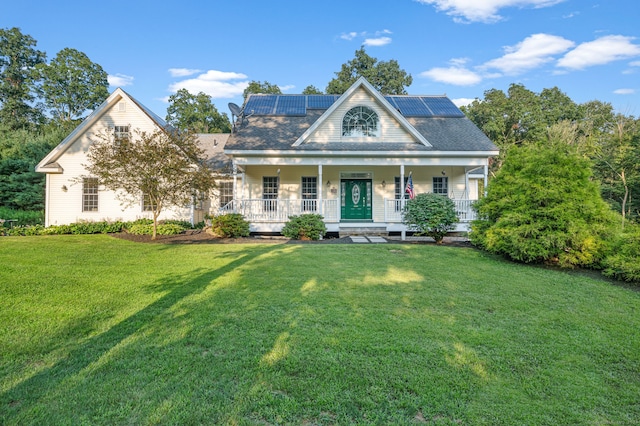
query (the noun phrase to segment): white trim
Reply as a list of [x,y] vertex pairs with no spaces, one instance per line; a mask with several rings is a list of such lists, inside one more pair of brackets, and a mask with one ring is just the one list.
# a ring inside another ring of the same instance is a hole
[[418,141],[423,145],[427,147],[432,147],[428,140],[409,123],[407,119],[382,96],[364,77],[360,77],[355,83],[314,122],[314,124],[301,135],[292,146],[298,146],[305,142],[307,138],[325,122],[334,112],[338,108],[349,99],[354,92],[360,88],[364,89],[382,105],[386,112],[395,118],[405,130],[409,133]]
[[373,157],[371,156],[386,157],[404,158],[427,157],[480,157],[485,158],[498,155],[500,151],[336,151],[332,150],[320,151],[270,150],[230,150],[225,153],[234,157],[237,161],[239,156],[241,158],[271,156],[294,157],[343,157],[347,156],[354,157]]

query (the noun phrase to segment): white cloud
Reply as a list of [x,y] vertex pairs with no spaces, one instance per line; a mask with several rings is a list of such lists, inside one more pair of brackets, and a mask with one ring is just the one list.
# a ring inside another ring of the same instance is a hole
[[470,105],[472,103],[477,99],[473,98],[457,98],[455,99],[451,99],[451,100],[457,107],[466,106]]
[[226,72],[215,70],[210,70],[194,78],[184,80],[174,83],[169,86],[169,90],[174,93],[181,89],[186,89],[191,93],[196,94],[200,92],[204,92],[214,98],[232,98],[241,95],[249,83],[245,74],[232,72]]
[[392,30],[384,29],[382,30],[373,32],[373,33],[365,31],[361,32],[349,32],[341,34],[339,37],[344,40],[351,41],[357,38],[364,38],[362,44],[366,46],[373,46],[373,47],[386,45],[392,42],[392,38],[387,36],[392,34]]
[[383,46],[391,43],[392,39],[389,37],[380,37],[378,38],[368,38],[364,40],[363,44],[366,46]]
[[345,33],[341,34],[340,38],[345,40],[350,41],[357,37],[359,33],[355,32],[348,32],[350,33]]
[[640,56],[640,46],[636,45],[632,43],[633,37],[628,37],[620,35],[605,36],[593,41],[581,44],[558,61],[557,65],[560,67],[574,69],[583,69],[592,66],[606,64],[614,61]]
[[279,87],[283,93],[284,92],[294,89],[297,86],[293,85],[285,85],[283,86],[279,86]]
[[505,47],[506,54],[499,58],[487,62],[481,67],[484,69],[497,69],[503,73],[511,75],[518,74],[528,70],[536,68],[546,63],[554,60],[554,56],[565,52],[576,44],[572,41],[568,40],[561,37],[547,34],[535,34],[528,37],[521,42],[514,46]]
[[114,75],[108,75],[107,79],[109,86],[116,87],[121,87],[128,86],[133,84],[134,77],[118,73]]
[[169,71],[168,69],[169,73],[172,77],[184,77],[189,76],[202,71],[198,69],[176,68],[170,68]]
[[635,94],[636,91],[633,89],[628,88],[624,88],[622,89],[618,89],[613,92],[614,94],[625,95]]
[[640,61],[633,61],[628,64],[631,66],[636,67],[640,67]]
[[420,76],[429,78],[435,81],[450,84],[462,86],[467,86],[476,84],[482,81],[482,77],[478,74],[468,69],[456,65],[446,68],[434,68],[420,73]]
[[560,3],[565,0],[416,0],[420,3],[434,5],[437,10],[442,11],[454,17],[455,22],[479,22],[490,23],[499,21],[504,18],[498,14],[500,9],[510,7],[532,7],[537,8],[548,7]]

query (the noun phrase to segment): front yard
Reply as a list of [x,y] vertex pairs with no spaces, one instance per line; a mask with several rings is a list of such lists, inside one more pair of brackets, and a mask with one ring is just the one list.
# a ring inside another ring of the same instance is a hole
[[460,424],[634,424],[640,422],[640,295],[638,291],[584,275],[513,264],[472,249],[402,244],[359,245],[239,244],[164,245],[135,243],[97,234],[93,236],[0,237],[0,424]]

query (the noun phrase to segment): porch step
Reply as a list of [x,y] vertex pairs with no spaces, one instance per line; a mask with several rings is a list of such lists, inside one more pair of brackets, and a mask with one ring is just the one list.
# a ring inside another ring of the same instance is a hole
[[386,227],[374,227],[352,226],[345,226],[341,225],[339,228],[339,237],[356,236],[388,236],[389,234]]

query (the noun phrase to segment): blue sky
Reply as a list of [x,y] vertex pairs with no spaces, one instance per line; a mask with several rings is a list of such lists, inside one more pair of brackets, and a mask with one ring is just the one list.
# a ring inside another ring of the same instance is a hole
[[640,116],[640,3],[636,0],[347,0],[304,1],[300,0],[242,1],[226,0],[164,2],[140,0],[98,2],[63,0],[57,2],[22,0],[2,5],[0,28],[17,27],[37,40],[37,47],[51,59],[65,47],[81,50],[106,70],[113,90],[118,85],[162,117],[166,115],[166,99],[180,88],[210,94],[219,111],[228,113],[228,102],[242,103],[241,93],[250,80],[266,81],[280,86],[284,93],[298,93],[311,84],[323,90],[343,64],[353,58],[355,51],[364,45],[368,54],[382,61],[394,59],[413,76],[413,84],[406,89],[411,94],[446,94],[459,105],[482,96],[487,89],[507,90],[511,83],[519,83],[536,92],[556,86],[578,103],[596,99],[611,103],[619,113]]

